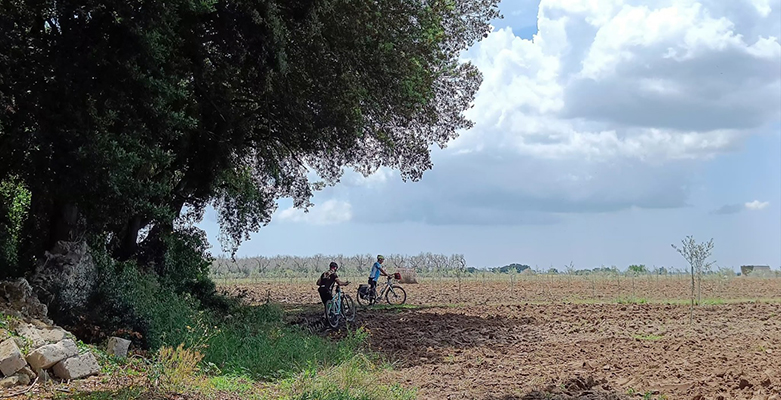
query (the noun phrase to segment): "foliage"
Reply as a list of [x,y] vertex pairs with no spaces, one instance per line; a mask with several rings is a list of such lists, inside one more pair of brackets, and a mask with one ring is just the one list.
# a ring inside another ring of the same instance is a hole
[[514,263],[502,267],[496,268],[494,268],[490,269],[494,272],[505,273],[509,273],[512,271],[519,273],[532,268],[529,266],[524,264],[520,264]]
[[648,271],[645,265],[641,264],[639,265],[630,265],[628,268],[628,272],[635,275],[645,274],[649,272]]
[[134,257],[142,230],[152,242],[172,232],[176,224],[199,221],[208,205],[216,206],[224,249],[233,251],[248,235],[270,221],[278,198],[292,198],[296,207],[308,208],[314,191],[336,183],[347,167],[367,175],[384,166],[400,170],[403,180],[417,180],[431,167],[430,146],[444,147],[460,130],[473,126],[462,113],[469,108],[482,79],[475,66],[461,61],[459,53],[489,32],[488,22],[498,16],[497,0],[463,2],[386,0],[357,3],[344,0],[240,0],[140,2],[115,0],[95,2],[45,0],[38,2],[0,2],[0,182],[16,176],[31,194],[30,214],[22,235],[28,267],[56,241],[107,235],[112,256],[122,261]]
[[18,180],[13,178],[8,180],[0,180],[0,265],[5,266],[0,272],[0,278],[4,278],[10,275],[15,275],[15,269],[18,259],[18,250],[22,225],[30,204],[30,194]]
[[[94,253],[97,262],[98,276],[96,289],[90,300],[91,308],[89,314],[85,316],[84,325],[94,325],[102,328],[103,335],[124,331],[126,337],[145,347],[157,349],[165,345],[175,346],[181,343],[193,345],[188,327],[204,325],[205,311],[199,310],[200,302],[188,293],[177,293],[168,286],[159,282],[156,273],[139,271],[134,262],[114,262],[107,256]],[[83,334],[87,339],[100,340],[102,336],[92,337]],[[133,331],[141,336],[132,335]]]

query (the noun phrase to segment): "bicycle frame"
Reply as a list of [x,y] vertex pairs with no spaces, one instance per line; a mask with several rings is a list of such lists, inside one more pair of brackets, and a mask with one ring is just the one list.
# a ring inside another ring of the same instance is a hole
[[332,302],[336,305],[336,309],[337,313],[341,315],[342,313],[341,307],[342,301],[342,294],[341,285],[337,285],[335,296],[332,298]]
[[386,281],[383,286],[381,290],[377,294],[376,298],[381,300],[388,290],[392,290],[392,282],[391,284],[392,279],[391,277],[387,277]]
[[[329,323],[333,328],[337,328],[340,323],[340,320],[343,319],[348,322],[354,321],[355,315],[355,307],[353,301],[349,295],[343,293],[341,285],[337,285],[336,292],[332,299],[326,303],[326,314],[325,316]],[[332,322],[330,316],[335,316],[335,322]],[[346,302],[346,308],[345,306],[342,302]],[[328,305],[328,304],[330,304],[330,310]]]

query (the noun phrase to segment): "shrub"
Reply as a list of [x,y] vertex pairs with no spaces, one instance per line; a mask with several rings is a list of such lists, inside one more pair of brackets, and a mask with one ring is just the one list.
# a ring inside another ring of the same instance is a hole
[[[199,326],[199,321],[204,319],[198,300],[187,294],[179,294],[160,282],[156,274],[151,272],[141,272],[133,261],[115,262],[105,254],[92,253],[96,262],[97,282],[96,289],[90,300],[91,308],[89,317],[90,323],[99,327],[101,334],[88,338],[93,341],[101,340],[107,334],[114,334],[119,331],[124,332],[124,336],[145,348],[157,349],[164,345],[176,346],[181,343],[188,344],[191,334],[186,327]],[[140,334],[135,336],[131,333]]]
[[20,269],[18,266],[18,256],[21,228],[28,211],[30,203],[30,193],[19,183],[14,180],[8,180],[0,181],[0,265],[5,266],[0,272],[0,278],[4,278],[20,275]]

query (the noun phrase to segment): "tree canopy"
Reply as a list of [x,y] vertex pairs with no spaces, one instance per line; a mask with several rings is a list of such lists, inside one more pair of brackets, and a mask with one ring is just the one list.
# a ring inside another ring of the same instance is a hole
[[[464,116],[482,80],[478,70],[458,55],[489,32],[489,21],[498,17],[497,0],[184,0],[35,1],[5,0],[0,1],[0,181],[22,185],[29,194],[29,211],[18,236],[24,256],[33,259],[58,241],[99,235],[117,259],[136,257],[144,243],[154,243],[181,223],[198,221],[209,204],[218,210],[224,247],[233,249],[252,232],[269,222],[279,198],[292,198],[296,207],[308,207],[314,190],[337,183],[346,167],[367,175],[384,165],[399,170],[404,180],[418,180],[431,166],[430,145],[445,146],[460,130],[473,126]],[[148,232],[143,243],[138,239],[141,231]]]

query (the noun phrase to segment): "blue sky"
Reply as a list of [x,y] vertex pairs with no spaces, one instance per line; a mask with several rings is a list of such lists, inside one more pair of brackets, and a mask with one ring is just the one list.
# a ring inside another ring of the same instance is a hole
[[[634,263],[683,268],[685,263],[670,246],[690,234],[700,241],[714,238],[716,265],[736,268],[743,264],[768,264],[777,270],[781,265],[781,22],[781,0],[661,0],[650,6],[633,0],[504,0],[500,6],[505,18],[494,23],[494,32],[462,56],[482,69],[484,82],[468,115],[477,124],[443,149],[432,150],[433,168],[417,183],[403,183],[395,171],[382,169],[367,179],[349,170],[340,184],[317,193],[308,214],[291,208],[290,201],[282,200],[272,222],[240,247],[239,256],[433,252],[464,255],[471,266],[496,266],[516,262],[557,269],[572,261],[577,269],[612,264],[622,268]],[[215,215],[209,210],[200,226],[207,231],[215,254],[220,254]]]

